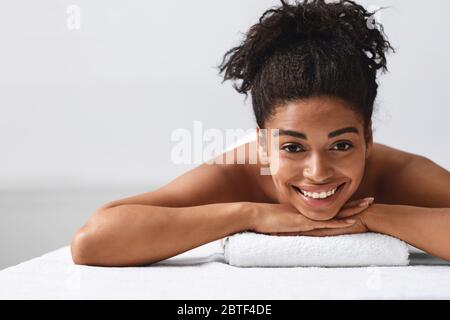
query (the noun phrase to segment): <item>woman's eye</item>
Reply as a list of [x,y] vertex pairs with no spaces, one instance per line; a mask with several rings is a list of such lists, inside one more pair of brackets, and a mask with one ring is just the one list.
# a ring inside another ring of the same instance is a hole
[[287,145],[282,148],[284,150],[290,153],[295,153],[300,152],[304,149],[299,145],[298,145],[290,144],[292,145]]
[[[337,143],[333,148],[333,150],[338,151],[346,151],[352,148],[353,147],[350,143],[344,142],[339,142],[341,143]],[[335,148],[336,147],[338,148]]]

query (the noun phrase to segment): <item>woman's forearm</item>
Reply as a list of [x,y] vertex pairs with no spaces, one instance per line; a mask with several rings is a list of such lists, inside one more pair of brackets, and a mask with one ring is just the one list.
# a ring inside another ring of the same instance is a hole
[[72,256],[75,263],[80,264],[104,266],[128,266],[149,264],[166,259],[196,247],[207,243],[247,229],[250,219],[240,202],[233,203],[220,203],[189,207],[175,208],[132,204],[122,205],[97,211],[88,222],[75,236],[72,241]]
[[387,234],[400,239],[412,245],[437,257],[450,261],[450,208],[435,208],[421,207],[402,205],[380,204],[374,204],[369,208],[364,220],[369,231]]

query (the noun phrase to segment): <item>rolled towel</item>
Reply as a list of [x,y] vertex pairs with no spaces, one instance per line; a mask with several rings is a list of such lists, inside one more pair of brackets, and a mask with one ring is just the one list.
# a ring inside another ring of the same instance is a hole
[[249,232],[241,232],[229,236],[222,239],[222,246],[225,260],[228,264],[239,267],[335,267],[378,266],[404,266],[409,264],[409,252],[407,243],[397,238],[387,235],[373,232],[332,236],[317,237],[309,236],[280,236]]

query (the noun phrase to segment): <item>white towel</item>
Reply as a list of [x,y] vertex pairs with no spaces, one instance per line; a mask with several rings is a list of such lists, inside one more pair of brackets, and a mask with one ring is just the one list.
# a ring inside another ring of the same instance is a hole
[[378,266],[404,266],[409,264],[409,252],[407,243],[397,238],[374,232],[321,237],[305,236],[280,236],[249,232],[241,232],[226,237],[221,241],[225,259],[228,264],[240,267],[298,267],[302,266],[333,267]]

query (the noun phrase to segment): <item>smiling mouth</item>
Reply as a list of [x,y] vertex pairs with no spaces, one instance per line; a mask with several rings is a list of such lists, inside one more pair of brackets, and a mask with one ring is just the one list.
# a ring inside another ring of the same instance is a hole
[[327,205],[333,202],[338,196],[339,195],[342,188],[345,184],[345,182],[338,186],[333,194],[327,195],[324,197],[318,193],[306,195],[297,187],[292,185],[293,189],[295,190],[297,194],[301,196],[302,200],[309,205],[314,207],[316,206],[320,206]]

